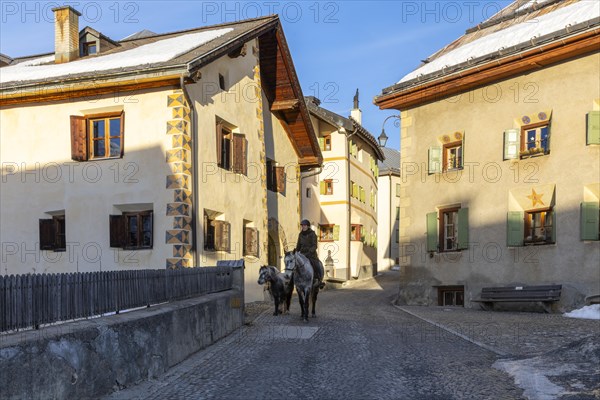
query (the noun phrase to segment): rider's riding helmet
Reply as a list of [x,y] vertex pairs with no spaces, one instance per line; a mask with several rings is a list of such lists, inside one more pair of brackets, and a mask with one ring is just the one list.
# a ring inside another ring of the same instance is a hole
[[300,224],[301,225],[303,225],[310,226],[310,222],[306,219],[303,219]]

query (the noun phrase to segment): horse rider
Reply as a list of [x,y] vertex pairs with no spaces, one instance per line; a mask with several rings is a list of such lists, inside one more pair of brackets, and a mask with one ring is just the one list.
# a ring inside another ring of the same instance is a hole
[[310,226],[310,222],[306,219],[301,220],[301,231],[299,234],[296,249],[298,251],[308,258],[313,268],[315,277],[320,283],[320,288],[324,287],[323,279],[324,277],[324,272],[323,267],[317,256],[317,236]]

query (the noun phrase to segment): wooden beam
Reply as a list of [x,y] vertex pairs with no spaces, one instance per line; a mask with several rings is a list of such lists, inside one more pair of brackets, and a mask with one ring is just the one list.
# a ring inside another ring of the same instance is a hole
[[271,107],[271,111],[283,111],[292,110],[298,108],[299,104],[299,100],[297,99],[292,99],[290,100],[276,100],[272,103]]

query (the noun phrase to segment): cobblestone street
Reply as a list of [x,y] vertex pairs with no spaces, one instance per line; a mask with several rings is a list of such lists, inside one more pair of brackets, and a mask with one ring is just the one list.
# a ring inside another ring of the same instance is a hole
[[349,399],[522,399],[522,390],[516,387],[511,376],[491,366],[500,357],[495,353],[475,345],[390,305],[397,290],[397,274],[392,272],[347,288],[322,292],[317,303],[317,317],[306,324],[300,321],[297,299],[293,299],[290,315],[272,317],[270,304],[251,305],[248,309],[250,322],[237,332],[180,364],[161,377],[113,394],[109,399],[292,399],[296,398]]

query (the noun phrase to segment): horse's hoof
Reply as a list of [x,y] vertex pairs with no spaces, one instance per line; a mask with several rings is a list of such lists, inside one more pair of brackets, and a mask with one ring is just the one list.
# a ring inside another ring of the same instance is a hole
[[303,318],[303,320],[306,324],[307,323],[309,322],[308,318]]
[[312,314],[312,318],[316,318],[316,314]]

